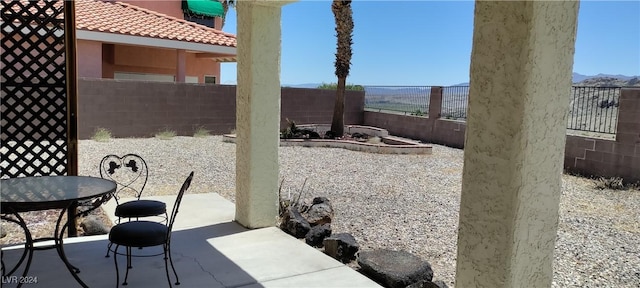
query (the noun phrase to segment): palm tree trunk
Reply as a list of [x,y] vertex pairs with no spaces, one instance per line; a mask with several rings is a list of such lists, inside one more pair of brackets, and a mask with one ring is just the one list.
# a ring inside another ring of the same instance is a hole
[[336,98],[333,117],[332,122],[331,131],[337,136],[342,136],[344,133],[344,107],[346,88],[346,77],[338,78],[336,93]]

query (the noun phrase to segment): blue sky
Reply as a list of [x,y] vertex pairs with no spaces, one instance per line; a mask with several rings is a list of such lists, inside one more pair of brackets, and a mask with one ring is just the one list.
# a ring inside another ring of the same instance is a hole
[[[452,85],[468,81],[472,39],[474,1],[354,1],[352,5],[354,22],[352,67],[347,82],[364,85]],[[585,75],[605,74],[640,75],[640,1],[581,1],[579,13],[575,55],[573,71]],[[309,83],[336,82],[333,63],[335,58],[335,24],[329,1],[303,1],[283,6],[282,26],[281,85],[289,85]],[[236,63],[222,64],[221,84],[236,84]],[[230,9],[224,31],[236,34],[236,12]]]

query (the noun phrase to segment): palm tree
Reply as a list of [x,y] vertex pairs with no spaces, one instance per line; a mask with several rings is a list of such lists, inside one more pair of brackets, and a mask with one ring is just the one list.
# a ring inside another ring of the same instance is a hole
[[223,14],[220,30],[224,27],[226,19],[226,17],[229,7],[234,7],[235,5],[235,0],[218,0],[222,5],[223,6],[224,16]]
[[346,84],[346,79],[349,73],[352,54],[351,44],[352,46],[352,35],[354,26],[353,21],[351,5],[351,1],[342,1],[334,0],[331,7],[335,18],[337,38],[337,48],[335,66],[335,73],[338,79],[336,94],[336,100],[334,108],[334,113],[332,121],[331,130],[335,136],[342,136],[344,133],[344,103]]

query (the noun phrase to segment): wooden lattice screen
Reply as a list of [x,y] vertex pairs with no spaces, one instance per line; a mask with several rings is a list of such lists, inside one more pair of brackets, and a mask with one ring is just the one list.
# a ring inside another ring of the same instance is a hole
[[0,178],[47,175],[63,175],[72,173],[69,149],[70,137],[73,127],[69,126],[70,112],[69,94],[69,78],[75,83],[75,77],[69,77],[66,66],[69,54],[65,42],[69,35],[65,35],[65,12],[68,8],[64,1],[11,1],[3,0],[1,11],[2,22],[1,93],[1,151]]

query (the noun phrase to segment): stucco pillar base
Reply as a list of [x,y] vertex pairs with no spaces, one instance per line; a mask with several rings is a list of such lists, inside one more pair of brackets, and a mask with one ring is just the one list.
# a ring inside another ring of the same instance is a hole
[[238,24],[238,58],[236,132],[237,136],[236,149],[236,221],[246,227],[255,228],[275,226],[278,214],[278,200],[279,167],[278,158],[280,111],[280,78],[281,8],[278,1],[268,2],[272,5],[262,5],[262,2],[238,1],[236,5]]
[[550,287],[552,282],[552,263],[557,227],[566,127],[566,113],[568,109],[573,61],[578,3],[573,1],[476,1],[475,9],[469,105],[466,135],[459,228],[456,287]]

